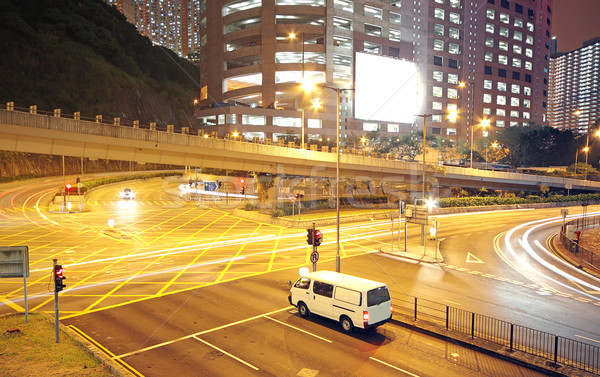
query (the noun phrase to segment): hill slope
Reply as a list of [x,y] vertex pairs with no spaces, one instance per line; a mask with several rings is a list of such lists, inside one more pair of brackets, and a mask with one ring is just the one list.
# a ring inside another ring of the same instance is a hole
[[140,35],[132,24],[128,23],[116,9],[99,0],[0,0],[0,99],[1,104],[12,100],[18,108],[36,104],[38,109],[49,110],[61,107],[63,114],[79,111],[86,117],[102,114],[107,117],[121,116],[123,124],[138,119],[143,125],[155,120],[159,125],[194,126],[193,101],[199,91],[197,81],[199,77],[198,69],[186,60],[178,58],[172,51],[152,45],[149,39]]

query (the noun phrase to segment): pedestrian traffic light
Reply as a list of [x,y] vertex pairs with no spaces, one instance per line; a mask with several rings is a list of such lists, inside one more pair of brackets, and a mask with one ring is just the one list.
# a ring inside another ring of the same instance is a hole
[[72,187],[70,183],[67,183],[65,186],[65,192],[69,193],[71,188]]
[[54,268],[54,276],[55,292],[59,292],[63,290],[63,288],[67,285],[63,284],[63,280],[67,278],[63,276],[64,270],[64,268],[60,265],[55,265]]
[[307,241],[308,245],[313,245],[314,231],[312,228],[308,228],[310,229],[307,229]]
[[77,177],[76,179],[76,183],[80,183],[80,177]]
[[322,242],[323,236],[321,231],[319,230],[315,230],[314,233],[314,241],[313,245],[315,246],[319,246]]
[[244,195],[245,193],[245,187],[242,187],[241,190],[241,194]]

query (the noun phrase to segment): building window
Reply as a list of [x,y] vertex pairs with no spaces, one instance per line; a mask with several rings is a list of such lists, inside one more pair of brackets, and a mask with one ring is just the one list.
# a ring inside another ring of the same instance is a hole
[[442,87],[434,86],[432,88],[432,93],[433,97],[441,98],[443,95],[443,89]]
[[439,71],[433,71],[433,80],[439,82],[443,82],[443,72]]
[[434,34],[437,35],[443,36],[444,34],[444,26],[439,24],[435,24],[434,27]]
[[506,111],[505,109],[497,108],[496,111],[496,116],[504,116],[506,115]]
[[364,8],[364,13],[366,17],[370,17],[381,20],[383,19],[383,13],[382,9],[373,7],[371,6],[365,5]]
[[513,58],[512,62],[512,66],[518,68],[520,68],[522,66],[522,62],[521,59],[517,58]]
[[438,19],[442,19],[442,21],[445,17],[445,13],[444,10],[439,8],[435,8],[434,11],[434,18]]
[[433,64],[438,66],[442,66],[443,64],[443,58],[439,56],[434,56]]
[[500,15],[499,20],[503,23],[508,24],[510,22],[509,19],[509,15],[502,13],[500,13]]
[[400,49],[396,47],[389,47],[389,56],[395,57],[398,58],[400,57]]
[[488,75],[492,75],[492,67],[490,66],[485,66],[484,69],[484,73]]
[[520,105],[520,101],[519,98],[515,97],[511,97],[511,106],[514,107],[518,107]]
[[524,24],[522,19],[515,17],[514,19],[514,23],[513,23],[515,27],[517,27],[522,28]]
[[381,44],[374,43],[365,41],[364,44],[364,52],[367,52],[375,54],[381,54],[382,50],[382,48]]
[[401,41],[401,32],[398,30],[389,29],[389,40],[394,41]]
[[460,0],[450,0],[450,6],[454,8],[460,8]]
[[514,35],[513,38],[518,41],[522,41],[522,33],[518,31],[514,31]]
[[438,114],[434,114],[436,115],[432,115],[432,122],[434,122],[438,123],[442,121],[442,115]]
[[486,23],[486,32],[493,34],[494,32],[494,24],[488,23]]
[[487,62],[493,62],[493,52],[485,52],[484,60]]
[[363,125],[363,131],[379,131],[379,125],[378,123],[370,122],[364,122]]
[[526,96],[531,96],[531,88],[529,87],[525,87],[524,86],[523,91]]
[[528,18],[530,19],[534,19],[535,17],[535,11],[533,9],[529,8],[528,9]]
[[449,28],[449,37],[453,39],[460,39],[460,34],[459,29],[453,28]]
[[530,32],[534,32],[534,24],[530,22],[527,22],[527,30]]
[[527,48],[526,47],[525,52],[526,57],[533,58],[533,50],[529,48]]
[[443,109],[442,104],[443,103],[434,101],[433,103],[432,101],[432,109],[435,110],[441,110]]
[[491,103],[492,101],[492,95],[487,93],[486,92],[483,96],[483,102],[486,103]]
[[520,94],[521,90],[520,89],[520,85],[516,84],[512,84],[511,87],[511,93],[516,94]]
[[382,28],[379,26],[372,25],[364,23],[364,30],[366,34],[372,36],[381,37],[382,35]]
[[522,14],[523,12],[523,6],[519,4],[515,4],[515,11],[518,13]]
[[512,71],[512,79],[515,80],[520,80],[520,72],[514,71]]
[[457,99],[458,97],[458,90],[453,88],[448,88],[447,91],[447,97],[451,99]]
[[506,9],[510,9],[509,2],[509,0],[501,0],[501,7]]
[[531,83],[532,81],[532,76],[529,74],[525,74],[525,81]]
[[530,113],[528,112],[523,112],[523,118],[526,119],[530,119]]
[[523,102],[523,106],[526,108],[530,108],[530,100],[526,99],[524,99]]
[[515,45],[517,44],[513,45],[513,53],[518,54],[522,54],[522,47],[519,45]]
[[498,63],[505,65],[509,64],[508,63],[508,59],[506,55],[498,55]]
[[486,17],[490,19],[494,19],[495,17],[495,11],[492,9],[487,9],[486,12]]
[[510,113],[510,117],[517,118],[519,117],[519,111],[513,110],[511,110]]
[[433,49],[436,51],[444,51],[444,42],[436,39],[435,41],[434,39],[434,45]]
[[499,41],[499,45],[498,48],[503,51],[508,51],[509,47],[508,42],[504,41]]
[[400,25],[401,23],[401,15],[397,13],[391,12],[390,13],[390,23]]
[[458,75],[459,74],[455,74],[449,73],[448,76],[448,82],[449,84],[453,84],[457,85],[459,84]]
[[507,73],[506,69],[498,69],[498,76],[501,77],[505,78],[507,77]]
[[503,128],[505,127],[505,121],[503,120],[496,120],[496,127]]
[[509,29],[505,27],[500,27],[499,34],[500,36],[509,38]]
[[393,6],[397,7],[401,7],[401,0],[390,0],[390,5]]
[[348,49],[352,48],[352,39],[346,37],[334,35],[333,38],[333,45],[337,47],[348,48]]
[[449,43],[449,45],[448,52],[452,54],[460,54],[460,49],[458,44],[453,43]]
[[450,11],[449,19],[451,23],[457,24],[461,24],[460,14],[455,13],[451,12]]
[[497,89],[500,91],[506,91],[507,89],[507,84],[504,82],[498,82],[497,85]]
[[527,35],[526,38],[525,42],[528,44],[533,45],[534,40],[533,36],[529,35]]
[[387,130],[388,132],[392,132],[396,133],[400,131],[400,129],[399,124],[397,124],[389,123],[387,126]]
[[333,20],[334,27],[347,30],[352,30],[352,21],[347,19],[345,19],[338,17],[334,17]]
[[484,80],[484,86],[483,84],[484,89],[489,90],[491,90],[493,85],[492,80],[486,80],[488,79]]
[[485,43],[486,47],[492,47],[493,49],[494,45],[494,39],[490,37],[486,37]]
[[459,67],[458,60],[456,59],[449,59],[449,64],[447,65],[451,68],[453,68],[458,69]]
[[334,0],[334,8],[337,9],[343,10],[349,12],[354,12],[354,5],[353,1],[349,0]]

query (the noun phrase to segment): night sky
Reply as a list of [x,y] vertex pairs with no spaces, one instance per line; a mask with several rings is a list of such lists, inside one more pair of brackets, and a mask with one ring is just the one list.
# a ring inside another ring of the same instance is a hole
[[582,42],[596,37],[600,37],[600,0],[554,0],[552,13],[553,17],[552,36],[558,37],[558,52],[568,52],[582,47]]

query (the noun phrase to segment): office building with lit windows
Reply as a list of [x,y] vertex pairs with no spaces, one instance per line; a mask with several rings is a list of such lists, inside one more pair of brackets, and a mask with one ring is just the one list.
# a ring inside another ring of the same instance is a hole
[[560,53],[551,57],[550,64],[549,95],[548,121],[550,126],[561,129],[570,129],[575,132],[584,133],[593,127],[600,118],[600,36],[583,43],[582,47],[570,52]]
[[[423,130],[423,117],[415,116],[427,114],[427,133],[457,141],[467,141],[473,125],[481,137],[481,128],[477,127],[483,118],[490,120],[490,126],[482,135],[508,127],[545,123],[552,5],[551,0],[211,0],[201,1],[200,18],[206,27],[201,28],[200,66],[202,87],[196,113],[205,125],[205,132],[223,137],[236,132],[248,139],[276,139],[289,133],[299,136],[303,127],[308,140],[335,138],[337,98],[339,92],[340,135],[344,137],[377,131],[384,135],[398,135]],[[317,89],[309,93],[301,90],[299,84],[308,79],[317,84]],[[459,117],[454,121],[444,116],[449,111],[458,111]],[[322,107],[315,110],[312,105],[316,99]],[[328,88],[348,89],[340,92]],[[459,82],[467,83],[462,89]]]

